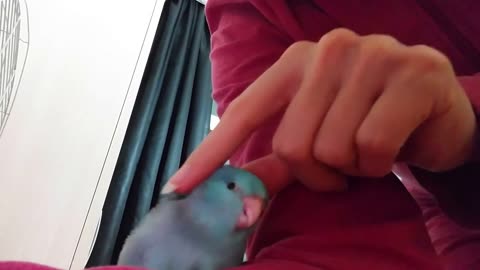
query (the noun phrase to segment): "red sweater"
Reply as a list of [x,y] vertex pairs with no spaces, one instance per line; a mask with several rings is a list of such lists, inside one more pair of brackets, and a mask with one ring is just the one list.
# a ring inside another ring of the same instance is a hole
[[[419,185],[416,180],[433,179],[447,187],[455,179],[455,186],[462,180],[459,173],[435,175],[424,172],[411,175],[408,168],[399,168],[395,173],[400,174],[408,189],[392,174],[381,181],[355,180],[347,193],[333,195],[312,192],[296,183],[280,193],[274,198],[256,235],[252,240],[248,254],[253,263],[250,269],[259,269],[264,265],[269,269],[277,269],[279,262],[293,264],[285,269],[303,269],[309,267],[325,269],[441,269],[440,264],[451,269],[480,269],[480,231],[462,227],[453,222],[440,208],[434,196]],[[300,40],[317,41],[324,33],[338,27],[346,27],[360,34],[378,33],[392,35],[405,44],[425,44],[440,50],[449,57],[477,112],[480,107],[480,76],[473,75],[480,70],[480,1],[420,0],[363,1],[327,0],[208,0],[206,14],[212,37],[213,96],[217,104],[220,117],[231,101],[235,98],[264,71],[274,63],[289,45]],[[280,116],[255,132],[230,160],[232,164],[239,166],[271,152],[271,140]],[[473,176],[463,173],[464,183],[480,177],[480,170],[476,169]]]

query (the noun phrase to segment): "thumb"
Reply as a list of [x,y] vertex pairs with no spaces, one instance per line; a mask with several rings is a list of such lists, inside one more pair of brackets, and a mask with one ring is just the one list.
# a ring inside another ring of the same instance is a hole
[[309,189],[314,191],[321,192],[330,192],[343,191],[348,188],[348,183],[345,175],[327,166],[322,164],[315,161],[301,163],[295,166],[291,170],[292,172],[300,182]]
[[243,166],[244,169],[252,173],[262,180],[268,192],[269,196],[273,196],[291,183],[297,179],[310,190],[323,192],[342,191],[348,188],[348,184],[344,175],[324,165],[322,165],[316,162],[308,163],[304,163],[301,165],[291,166],[283,160],[279,158],[274,154],[271,154],[251,162]]
[[243,166],[242,168],[252,173],[262,180],[267,190],[270,197],[274,196],[278,192],[280,191],[296,179],[290,174],[288,164],[278,158],[273,153],[264,157],[255,160]]

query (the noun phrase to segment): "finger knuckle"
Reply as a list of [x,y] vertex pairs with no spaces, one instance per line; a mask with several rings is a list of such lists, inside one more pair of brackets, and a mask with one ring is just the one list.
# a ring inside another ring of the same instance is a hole
[[416,45],[411,47],[411,60],[417,72],[426,73],[434,73],[443,72],[446,70],[451,68],[450,62],[447,56],[435,49],[431,47],[424,45]]
[[335,168],[345,168],[350,167],[352,162],[352,158],[350,154],[339,147],[332,146],[324,144],[316,144],[313,153],[315,159],[320,162],[328,165]]
[[305,147],[296,143],[292,143],[288,141],[282,140],[277,138],[273,139],[272,145],[272,149],[275,154],[281,159],[293,164],[299,164],[308,160],[309,158],[309,153],[308,148]]
[[317,48],[319,52],[319,55],[328,55],[337,54],[338,52],[342,52],[351,47],[355,44],[358,39],[357,35],[353,32],[347,29],[340,28],[331,31],[322,36],[318,44]]
[[315,72],[322,72],[325,68],[329,68],[336,65],[348,56],[347,52],[354,47],[358,39],[357,35],[351,31],[346,29],[340,28],[331,31],[322,36],[322,37],[316,45],[312,60],[313,64],[312,70]]
[[382,157],[388,158],[394,155],[397,150],[395,146],[390,139],[380,133],[366,132],[360,132],[357,134],[356,141],[357,147],[360,155]]
[[357,37],[357,35],[352,31],[348,29],[344,28],[337,28],[335,29],[330,31],[323,35],[319,42],[319,43],[323,43],[324,45],[329,47],[332,46],[341,46],[344,44],[349,44],[354,41]]

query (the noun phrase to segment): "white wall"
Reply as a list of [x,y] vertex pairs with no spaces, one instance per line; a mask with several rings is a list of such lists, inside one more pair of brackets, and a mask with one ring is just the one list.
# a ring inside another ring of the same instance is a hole
[[87,0],[83,1],[51,0],[27,0],[30,26],[29,51],[22,80],[6,126],[0,138],[0,260],[25,260],[47,264],[64,269],[82,269],[88,255],[103,202],[118,154],[163,5],[163,0],[128,1],[124,0]]

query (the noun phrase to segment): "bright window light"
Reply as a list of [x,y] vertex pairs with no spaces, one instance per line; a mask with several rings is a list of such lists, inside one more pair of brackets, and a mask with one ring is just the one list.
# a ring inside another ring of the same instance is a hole
[[217,126],[220,121],[219,117],[215,115],[212,114],[211,116],[210,125],[210,130],[212,130]]

